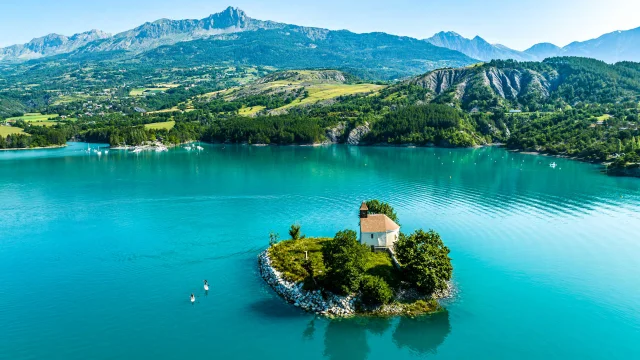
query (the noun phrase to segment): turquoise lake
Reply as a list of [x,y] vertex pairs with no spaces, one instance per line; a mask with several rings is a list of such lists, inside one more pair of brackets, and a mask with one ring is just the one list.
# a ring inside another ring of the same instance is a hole
[[[200,154],[177,148],[166,153],[134,154],[116,150],[103,157],[85,154],[86,144],[73,143],[65,149],[0,152],[0,359],[349,359],[625,359],[640,358],[640,179],[608,177],[600,173],[600,167],[575,161],[506,152],[498,148],[460,149],[347,147],[266,147],[206,145]],[[370,197],[388,201],[396,208],[404,232],[434,228],[452,251],[456,296],[445,302],[446,312],[426,318],[327,320],[300,311],[279,299],[257,274],[257,254],[268,246],[270,230],[285,236],[291,223],[299,222],[307,236],[330,236],[345,228],[357,229],[359,204]],[[212,289],[205,295],[202,280],[208,278]],[[192,291],[198,298],[194,305],[188,300]]]

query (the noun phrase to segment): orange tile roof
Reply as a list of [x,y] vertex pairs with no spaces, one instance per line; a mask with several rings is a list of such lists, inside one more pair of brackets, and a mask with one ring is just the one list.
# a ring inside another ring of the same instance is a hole
[[361,232],[369,233],[376,232],[382,232],[393,231],[401,228],[393,221],[387,216],[383,214],[371,214],[366,218],[360,219],[360,228]]
[[363,202],[360,208],[361,211],[365,210],[368,211],[368,205],[367,207],[366,202]]

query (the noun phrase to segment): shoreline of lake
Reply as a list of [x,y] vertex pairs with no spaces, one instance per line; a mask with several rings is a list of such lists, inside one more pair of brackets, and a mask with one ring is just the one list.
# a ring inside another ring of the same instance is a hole
[[68,146],[69,145],[66,144],[62,145],[55,145],[43,147],[22,148],[14,148],[0,149],[0,151],[13,151],[32,150],[40,150],[55,149],[64,148]]

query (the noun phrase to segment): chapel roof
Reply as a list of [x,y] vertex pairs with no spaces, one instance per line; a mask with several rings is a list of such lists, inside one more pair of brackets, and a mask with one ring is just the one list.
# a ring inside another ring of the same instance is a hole
[[371,214],[366,218],[360,219],[360,228],[361,232],[369,233],[376,232],[385,232],[397,230],[401,227],[397,224],[386,215],[382,214]]

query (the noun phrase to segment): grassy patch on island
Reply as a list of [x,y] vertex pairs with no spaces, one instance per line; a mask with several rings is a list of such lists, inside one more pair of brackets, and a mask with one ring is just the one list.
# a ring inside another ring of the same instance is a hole
[[[269,254],[273,264],[274,268],[281,272],[287,280],[297,282],[305,280],[309,275],[307,271],[303,268],[303,263],[305,259],[305,250],[308,255],[318,279],[322,278],[326,271],[323,259],[322,250],[322,244],[331,239],[325,238],[305,238],[297,240],[285,240],[273,246],[269,249]],[[368,255],[365,268],[367,274],[381,277],[391,285],[396,286],[400,286],[400,275],[397,269],[395,269],[388,253],[384,252],[375,252]]]

